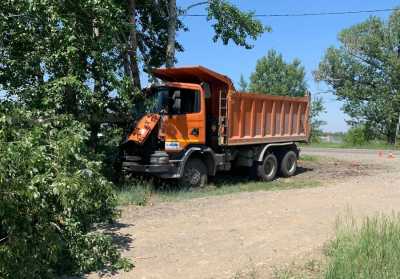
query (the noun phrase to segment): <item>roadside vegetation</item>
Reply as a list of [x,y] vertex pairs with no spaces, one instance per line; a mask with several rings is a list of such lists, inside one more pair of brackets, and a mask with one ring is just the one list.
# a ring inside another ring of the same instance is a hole
[[326,148],[335,148],[362,149],[383,150],[400,150],[400,146],[398,145],[395,146],[381,141],[373,141],[359,145],[356,145],[344,143],[321,142],[315,143],[317,142],[315,142],[308,144],[302,144],[301,146],[309,147]]
[[322,262],[320,261],[311,260],[302,266],[291,265],[286,268],[276,270],[274,276],[277,279],[315,279],[319,278],[330,279],[371,279],[380,278],[385,279],[400,278],[400,264],[398,260],[400,257],[400,215],[380,215],[366,218],[360,223],[350,217],[339,220],[335,239],[328,243],[325,250],[325,258]]
[[307,179],[288,179],[280,178],[271,182],[264,182],[252,181],[247,178],[241,178],[237,177],[231,178],[225,176],[214,181],[212,181],[206,187],[198,189],[179,188],[172,183],[160,182],[149,180],[146,182],[142,180],[138,181],[135,180],[125,184],[122,188],[116,190],[118,202],[121,205],[131,204],[140,206],[147,205],[151,200],[165,202],[212,196],[224,195],[242,192],[268,191],[283,190],[298,188],[304,188],[317,187],[321,185],[320,181]]
[[[185,188],[176,186],[173,181],[163,181],[155,179],[145,178],[135,178],[126,181],[115,189],[119,205],[134,205],[143,206],[152,201],[174,201],[211,196],[223,195],[241,192],[269,191],[299,188],[318,187],[322,183],[317,179],[295,177],[289,178],[279,178],[271,182],[267,182],[255,181],[249,178],[245,170],[241,170],[238,174],[232,175],[232,173],[221,174],[213,179],[206,187],[197,189]],[[302,155],[298,163],[307,162],[317,163],[321,159],[317,156],[307,155]],[[331,159],[324,158],[325,162]]]

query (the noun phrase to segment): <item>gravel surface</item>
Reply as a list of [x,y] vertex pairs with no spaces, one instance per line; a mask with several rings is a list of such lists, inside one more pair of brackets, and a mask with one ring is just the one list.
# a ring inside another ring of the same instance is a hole
[[[132,259],[137,267],[127,273],[122,272],[111,276],[115,278],[185,278],[232,278],[236,272],[254,268],[264,278],[270,278],[274,267],[300,261],[320,255],[321,248],[334,234],[335,221],[337,217],[346,215],[363,216],[379,213],[389,213],[400,210],[400,161],[396,153],[396,158],[388,158],[388,151],[381,156],[376,152],[365,152],[346,150],[327,151],[321,150],[305,149],[302,153],[333,157],[346,162],[334,164],[326,169],[317,167],[321,164],[317,162],[311,163],[310,171],[303,172],[303,177],[320,178],[323,182],[322,187],[263,192],[243,193],[187,200],[171,203],[160,203],[152,206],[142,207],[129,206],[124,208],[120,223],[112,231],[118,238],[124,250],[124,255]],[[98,277],[93,274],[91,278]]]

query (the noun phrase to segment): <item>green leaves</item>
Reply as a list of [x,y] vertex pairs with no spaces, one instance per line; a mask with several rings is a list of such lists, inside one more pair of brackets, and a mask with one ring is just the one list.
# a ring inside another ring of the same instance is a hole
[[257,61],[255,72],[251,73],[249,88],[252,92],[264,93],[274,95],[300,96],[304,96],[307,89],[305,78],[305,71],[299,60],[295,59],[292,63],[286,63],[283,59],[282,55],[273,50],[270,50],[267,55]]
[[85,140],[89,135],[82,125],[66,115],[57,115],[51,112],[28,111],[6,103],[0,103],[0,124],[1,128],[0,139],[0,210],[0,239],[6,239],[0,246],[0,278],[51,278],[61,273],[74,274],[100,269],[111,270],[118,268],[128,268],[130,264],[121,258],[110,237],[93,232],[98,225],[108,223],[117,216],[116,201],[111,184],[100,175],[100,163],[87,159]]
[[[299,59],[294,59],[290,64],[283,60],[283,56],[274,50],[269,50],[267,55],[258,60],[257,62],[255,71],[251,74],[249,88],[251,92],[262,93],[266,94],[299,97],[305,96],[307,89],[307,85],[305,81],[305,70]],[[325,122],[319,119],[320,114],[326,112],[321,98],[315,98],[312,100],[311,111],[311,141],[318,141],[320,136],[322,135],[321,126],[326,124]],[[241,79],[240,83],[243,84],[244,80]]]
[[387,23],[377,17],[371,17],[366,21],[343,30],[339,35],[340,47],[336,48],[332,47],[328,49],[315,74],[317,80],[324,81],[333,89],[337,97],[345,102],[343,109],[351,118],[350,125],[365,125],[366,129],[371,129],[368,133],[386,137],[389,143],[394,143],[396,126],[400,112],[400,81],[399,77],[400,69],[400,43],[399,32],[400,12],[395,10]]
[[269,32],[271,30],[269,27],[265,27],[260,21],[255,19],[253,12],[244,12],[239,9],[225,0],[211,0],[207,8],[208,13],[207,18],[208,21],[214,21],[213,26],[215,33],[213,40],[215,43],[220,38],[225,46],[231,40],[237,45],[245,47],[246,49],[250,49],[254,46],[247,41],[248,38],[255,40],[265,32]]

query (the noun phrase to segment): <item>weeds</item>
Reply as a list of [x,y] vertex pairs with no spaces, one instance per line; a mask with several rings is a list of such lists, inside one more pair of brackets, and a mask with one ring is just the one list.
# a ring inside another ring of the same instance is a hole
[[167,182],[141,178],[139,179],[132,179],[119,187],[116,191],[119,205],[125,205],[132,204],[142,206],[146,205],[150,198],[162,201],[176,201],[186,199],[199,198],[209,196],[223,195],[241,192],[267,191],[291,189],[296,188],[301,188],[316,187],[322,185],[319,181],[307,179],[284,179],[280,178],[270,182],[260,182],[254,181],[245,176],[222,175],[215,178],[207,187],[194,189],[178,187],[173,181]]
[[153,185],[151,180],[138,179],[134,179],[127,182],[120,186],[116,191],[119,206],[120,205],[126,205],[131,204],[141,206],[146,206],[152,194]]
[[327,254],[329,261],[325,274],[325,279],[349,278],[347,279],[370,278],[388,279],[391,278],[400,278],[400,215],[393,216],[377,216],[370,218],[366,218],[359,227],[354,220],[340,225],[339,226],[336,238],[328,247]]
[[326,245],[326,264],[313,260],[308,261],[305,265],[300,268],[294,265],[281,269],[276,269],[274,273],[274,279],[309,279],[313,278],[336,279],[389,279],[400,278],[400,215],[395,215],[387,216],[382,215],[378,216],[365,218],[361,224],[356,222],[353,217],[340,218],[337,223],[337,230],[335,239]]

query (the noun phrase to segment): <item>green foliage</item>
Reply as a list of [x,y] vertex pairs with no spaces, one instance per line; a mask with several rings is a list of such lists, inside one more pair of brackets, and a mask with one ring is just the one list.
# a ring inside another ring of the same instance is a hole
[[[255,71],[251,74],[249,88],[251,92],[262,93],[274,95],[279,95],[300,97],[305,96],[307,89],[307,85],[305,79],[305,70],[300,61],[296,59],[291,63],[285,62],[281,54],[279,54],[274,50],[270,50],[267,55],[258,60]],[[325,125],[325,121],[320,120],[319,116],[326,111],[323,105],[322,98],[315,98],[312,100],[311,113],[311,141],[318,142],[319,138],[322,134],[321,126]]]
[[329,259],[327,268],[324,278],[329,279],[346,278],[350,279],[365,278],[377,278],[388,279],[400,277],[400,263],[398,260],[400,256],[400,218],[397,216],[380,216],[378,217],[366,218],[362,225],[357,228],[353,219],[350,224],[341,224],[338,231],[336,238],[331,244],[328,250],[328,255]]
[[225,46],[231,40],[237,45],[242,46],[248,49],[253,47],[247,40],[248,36],[253,40],[255,40],[262,34],[267,31],[271,31],[269,27],[264,27],[262,23],[254,18],[254,12],[244,12],[239,9],[225,0],[212,0],[208,2],[207,13],[208,11],[207,20],[215,22],[212,24],[215,34],[212,41],[216,42],[220,38]]
[[0,278],[52,278],[59,273],[76,274],[100,269],[111,270],[123,267],[128,268],[130,264],[121,258],[110,237],[94,231],[97,225],[110,222],[116,215],[116,201],[111,184],[104,179],[99,172],[100,163],[87,159],[85,142],[88,138],[88,133],[81,124],[64,115],[57,115],[53,112],[29,111],[1,102],[0,113],[0,184]]
[[285,62],[281,54],[278,53],[274,50],[269,50],[267,55],[258,60],[257,62],[255,71],[251,74],[249,87],[250,91],[264,93],[274,95],[300,96],[304,96],[307,89],[307,86],[305,80],[305,70],[300,61],[297,59],[290,63]]
[[310,141],[314,143],[316,143],[320,142],[320,138],[323,134],[323,131],[321,130],[321,126],[326,125],[326,121],[321,120],[319,117],[322,113],[326,112],[325,108],[323,105],[323,101],[321,97],[316,97],[312,99],[311,115],[310,113],[311,123]]
[[366,134],[366,130],[364,126],[355,126],[348,130],[344,137],[344,142],[349,145],[353,145],[351,146],[357,145],[359,146],[364,145],[368,142]]
[[332,89],[338,98],[345,102],[343,109],[351,118],[348,124],[355,125],[364,124],[372,130],[376,136],[386,136],[388,143],[393,143],[400,112],[400,81],[399,77],[400,67],[400,11],[393,12],[388,21],[384,21],[377,17],[371,17],[366,21],[343,30],[339,35],[339,40],[341,44],[338,48],[332,47],[328,49],[315,74],[317,80],[325,81]]
[[239,90],[242,92],[246,92],[248,89],[248,84],[246,80],[244,78],[242,74],[241,74],[239,82]]

